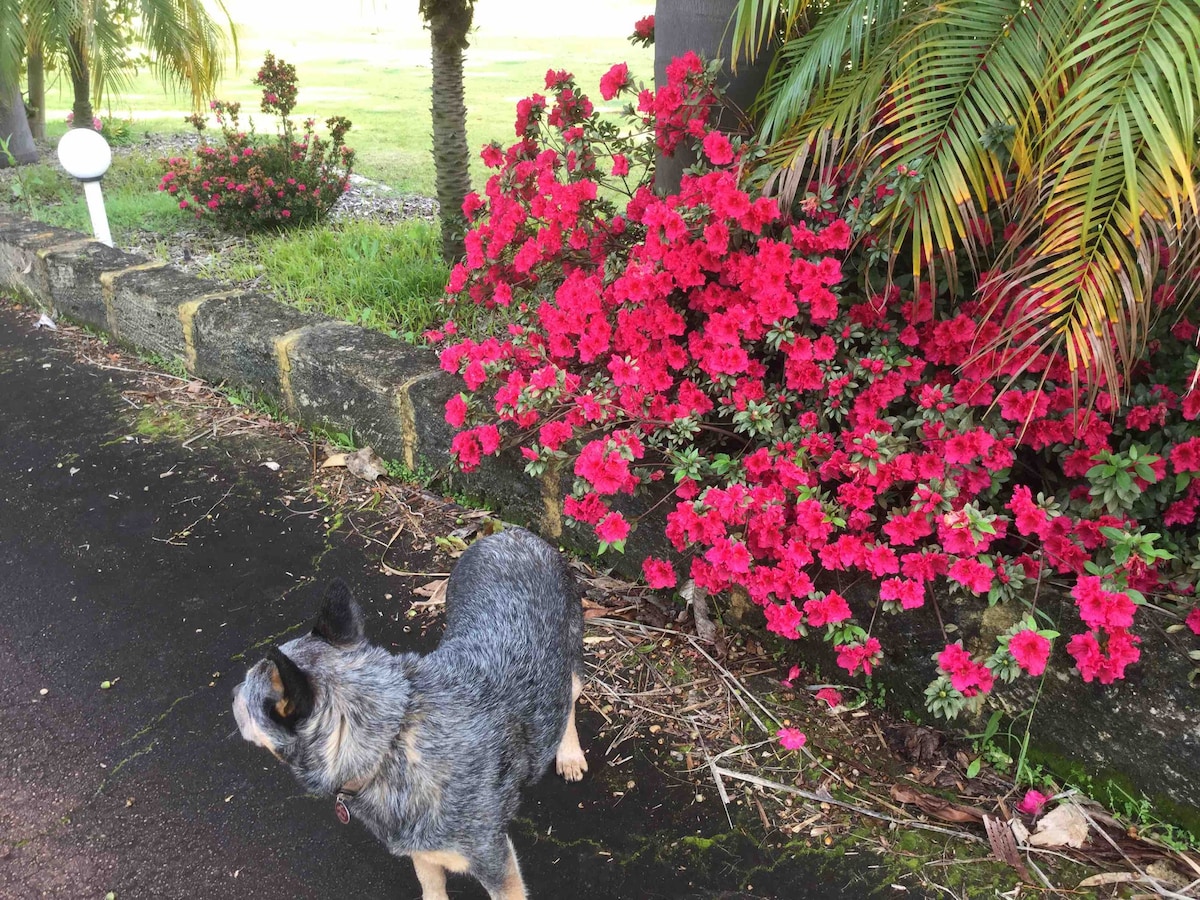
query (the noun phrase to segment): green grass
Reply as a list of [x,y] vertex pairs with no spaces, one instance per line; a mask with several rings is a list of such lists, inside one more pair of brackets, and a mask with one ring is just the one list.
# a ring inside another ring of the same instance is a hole
[[216,260],[204,273],[212,276],[243,279],[261,275],[275,295],[297,306],[412,339],[426,329],[443,322],[449,313],[440,301],[449,271],[440,258],[440,236],[437,227],[423,221],[411,221],[392,226],[361,221],[278,234],[256,235]]
[[[119,245],[128,243],[131,236],[140,231],[155,231],[167,234],[192,221],[181,214],[176,201],[156,189],[160,172],[156,159],[141,154],[117,155],[103,183],[106,210],[114,240]],[[53,225],[91,233],[89,212],[81,190],[76,182],[49,163],[21,167],[0,186],[0,204]]]
[[[267,49],[297,66],[300,89],[295,118],[347,115],[354,124],[347,142],[358,151],[358,171],[404,192],[434,195],[431,137],[429,39],[416,12],[416,4],[348,4],[331,24],[328,3],[274,0],[234,0],[227,5],[240,27],[240,70],[230,70],[217,92],[220,98],[243,102],[243,118],[252,113],[260,132],[274,131],[270,118],[256,112],[261,92],[250,83]],[[599,108],[617,110],[619,103],[603,104],[598,91],[599,77],[615,62],[628,61],[633,72],[648,82],[652,79],[652,51],[631,46],[626,39],[637,17],[652,11],[652,3],[635,4],[618,0],[599,0],[581,25],[563,21],[562,9],[546,0],[491,0],[479,6],[471,45],[464,55],[469,144],[474,151],[492,140],[512,143],[515,102],[533,92],[543,92],[546,69],[570,69]],[[134,118],[137,130],[164,133],[187,131],[182,118],[190,112],[190,98],[166,94],[152,74],[144,70],[132,79],[129,91],[102,104],[98,114]],[[61,134],[70,104],[69,83],[48,89],[47,104],[51,135]],[[472,177],[480,187],[487,173],[475,156]]]

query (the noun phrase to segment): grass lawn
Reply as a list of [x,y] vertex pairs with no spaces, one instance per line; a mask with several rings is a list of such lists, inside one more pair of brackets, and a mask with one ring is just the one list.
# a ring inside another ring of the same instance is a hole
[[[354,124],[347,142],[358,151],[358,171],[403,192],[432,195],[434,188],[431,142],[429,39],[412,1],[384,3],[352,2],[335,7],[312,0],[226,0],[239,31],[239,68],[232,61],[217,96],[243,102],[243,117],[257,109],[260,91],[250,83],[266,50],[296,65],[300,88],[295,118],[347,115]],[[512,142],[515,102],[531,93],[544,90],[544,74],[550,68],[571,70],[602,109],[598,86],[600,76],[615,62],[628,61],[633,72],[648,82],[652,79],[652,51],[627,43],[636,19],[653,11],[653,3],[636,4],[623,0],[600,0],[564,17],[562,4],[542,0],[486,0],[478,5],[475,31],[465,59],[469,143],[475,149],[492,140]],[[127,92],[104,103],[99,114],[135,119],[137,131],[167,133],[188,130],[182,119],[191,111],[188,96],[167,94],[150,72],[141,72]],[[70,102],[69,86],[60,78],[48,91],[47,104],[52,136],[63,133]],[[273,129],[269,116],[254,114],[261,131]],[[485,170],[476,157],[474,178],[481,185]]]

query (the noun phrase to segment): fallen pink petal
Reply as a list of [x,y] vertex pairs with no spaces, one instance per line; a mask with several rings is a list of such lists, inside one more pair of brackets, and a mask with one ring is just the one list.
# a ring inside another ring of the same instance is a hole
[[780,743],[785,749],[792,750],[797,750],[803,747],[806,743],[807,739],[804,733],[795,728],[783,728],[778,731],[777,736]]

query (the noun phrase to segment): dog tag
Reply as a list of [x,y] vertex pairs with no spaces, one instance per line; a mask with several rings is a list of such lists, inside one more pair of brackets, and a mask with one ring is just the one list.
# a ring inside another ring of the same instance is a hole
[[335,813],[340,823],[346,826],[351,820],[351,815],[343,795],[339,793],[336,798],[335,803]]

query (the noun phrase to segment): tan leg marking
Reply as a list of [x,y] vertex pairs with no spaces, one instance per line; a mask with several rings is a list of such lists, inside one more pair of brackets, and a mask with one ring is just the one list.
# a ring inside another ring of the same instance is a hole
[[576,702],[582,692],[582,685],[577,675],[572,674],[572,702],[564,735],[557,750],[556,761],[556,771],[567,781],[576,782],[581,780],[588,769],[586,758],[580,744],[576,724]]
[[449,900],[446,888],[446,871],[444,867],[427,859],[434,854],[413,853],[411,856],[416,874],[422,890],[422,900]]
[[527,895],[511,839],[508,840],[509,856],[508,867],[504,883],[499,893],[491,895],[494,900],[527,900]]

